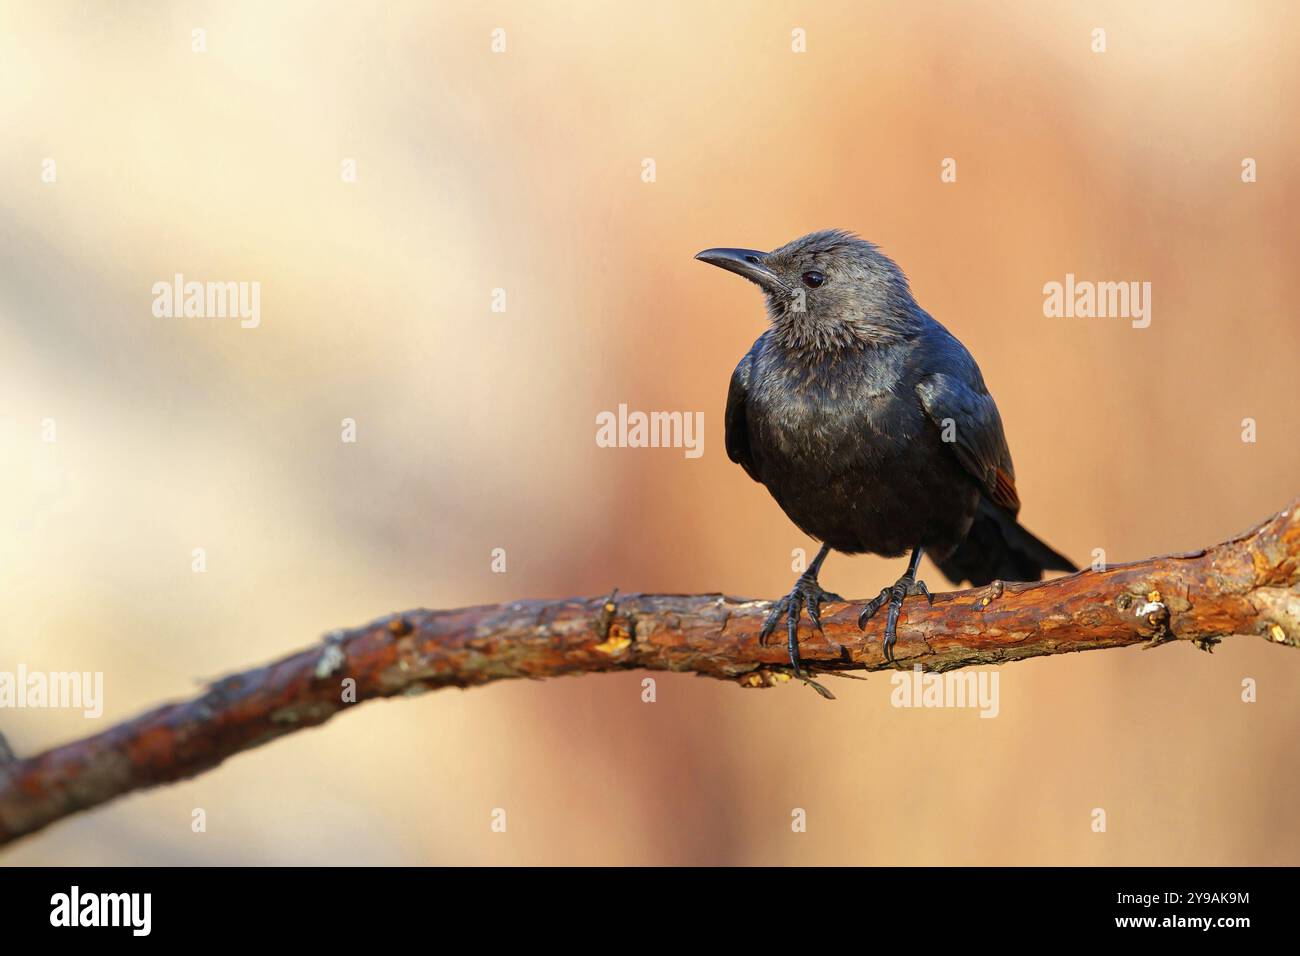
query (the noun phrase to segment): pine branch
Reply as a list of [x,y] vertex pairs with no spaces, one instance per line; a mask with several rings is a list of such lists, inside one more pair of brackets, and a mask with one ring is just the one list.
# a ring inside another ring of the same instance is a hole
[[[123,794],[204,773],[230,756],[323,721],[366,700],[517,678],[540,678],[635,669],[688,672],[761,688],[792,680],[782,641],[760,647],[757,633],[770,603],[710,595],[612,595],[608,598],[530,601],[443,611],[417,610],[387,616],[364,626],[330,633],[321,642],[270,664],[217,680],[196,698],[159,707],[98,734],[27,758],[0,762],[0,845]],[[801,623],[801,655],[811,672],[849,676],[846,671],[922,667],[935,671],[1085,650],[1188,641],[1207,651],[1228,634],[1251,634],[1294,647],[1300,641],[1300,498],[1289,508],[1245,535],[1194,553],[1161,557],[1031,584],[1008,584],[938,595],[933,605],[912,597],[905,604],[892,666],[882,658],[880,643],[883,613],[860,632],[855,622],[863,602],[824,605],[822,634]]]

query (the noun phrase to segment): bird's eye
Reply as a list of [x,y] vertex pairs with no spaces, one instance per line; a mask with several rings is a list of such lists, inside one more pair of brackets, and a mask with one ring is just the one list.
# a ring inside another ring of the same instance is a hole
[[826,277],[818,271],[812,270],[802,274],[802,280],[804,284],[810,288],[819,288],[824,282]]

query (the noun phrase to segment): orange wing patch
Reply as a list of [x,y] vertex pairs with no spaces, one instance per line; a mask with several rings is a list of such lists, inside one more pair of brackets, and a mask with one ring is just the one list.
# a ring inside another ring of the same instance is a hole
[[1021,505],[1013,478],[1009,473],[1000,468],[994,467],[994,481],[990,496],[994,502],[1017,513],[1020,509]]

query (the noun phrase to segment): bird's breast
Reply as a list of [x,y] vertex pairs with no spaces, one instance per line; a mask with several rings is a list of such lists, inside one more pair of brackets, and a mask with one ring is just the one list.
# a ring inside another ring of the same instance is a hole
[[898,392],[898,377],[864,374],[865,369],[770,368],[752,382],[749,401],[751,440],[765,457],[780,459],[783,464],[804,464],[821,469],[836,470],[876,446],[912,430],[914,416]]

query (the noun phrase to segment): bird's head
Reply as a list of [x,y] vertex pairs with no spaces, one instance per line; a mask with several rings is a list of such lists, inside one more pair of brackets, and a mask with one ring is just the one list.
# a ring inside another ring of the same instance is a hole
[[695,258],[745,277],[764,290],[774,331],[787,345],[800,348],[829,349],[855,345],[880,345],[903,338],[916,326],[918,310],[902,270],[871,243],[841,229],[813,232],[770,252],[738,248],[711,248],[698,253]]

